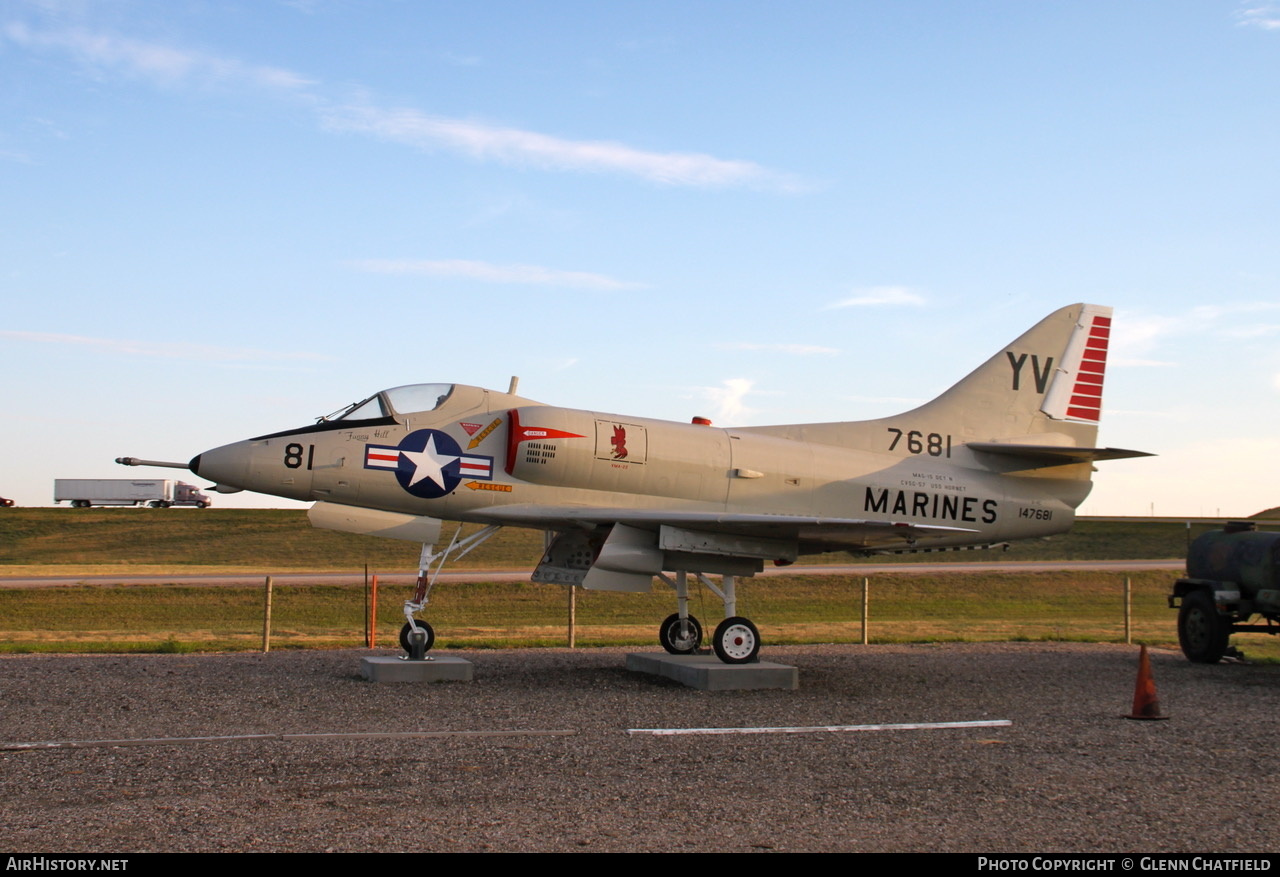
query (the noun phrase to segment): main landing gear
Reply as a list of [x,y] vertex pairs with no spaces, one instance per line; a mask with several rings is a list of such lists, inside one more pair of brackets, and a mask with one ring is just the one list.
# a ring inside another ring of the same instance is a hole
[[[735,576],[725,575],[719,587],[703,574],[697,573],[696,578],[723,600],[726,618],[717,625],[711,640],[712,648],[718,659],[727,664],[744,664],[757,661],[761,642],[758,630],[750,620],[736,615]],[[659,642],[668,653],[679,655],[695,654],[702,643],[703,630],[699,620],[688,613],[688,572],[677,570],[673,579],[662,573],[659,577],[676,591],[679,611],[664,620],[659,629]]]
[[[429,595],[441,570],[452,555],[456,561],[484,542],[501,529],[501,525],[490,525],[460,541],[461,529],[460,525],[449,545],[441,553],[434,553],[432,544],[424,543],[420,554],[419,569],[414,597],[404,603],[405,623],[400,630],[399,643],[406,653],[406,660],[426,660],[426,654],[435,644],[435,632],[431,625],[425,621],[415,618],[429,603]],[[431,572],[431,565],[435,563],[435,569]]]

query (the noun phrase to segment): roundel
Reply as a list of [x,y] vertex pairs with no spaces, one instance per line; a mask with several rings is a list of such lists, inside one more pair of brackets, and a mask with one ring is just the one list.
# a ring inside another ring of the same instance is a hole
[[462,479],[460,471],[463,457],[458,443],[444,431],[430,429],[421,429],[410,433],[403,438],[398,446],[400,453],[395,475],[401,487],[410,493],[421,498],[434,499],[447,495],[454,490]]

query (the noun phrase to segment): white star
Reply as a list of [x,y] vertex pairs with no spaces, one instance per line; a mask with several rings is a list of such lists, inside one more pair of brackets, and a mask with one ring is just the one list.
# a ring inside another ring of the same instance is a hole
[[400,452],[416,466],[414,473],[407,486],[411,487],[425,479],[430,479],[442,490],[446,488],[442,472],[443,468],[453,462],[459,460],[458,456],[443,455],[436,452],[434,434],[428,440],[423,450],[418,452],[404,450]]

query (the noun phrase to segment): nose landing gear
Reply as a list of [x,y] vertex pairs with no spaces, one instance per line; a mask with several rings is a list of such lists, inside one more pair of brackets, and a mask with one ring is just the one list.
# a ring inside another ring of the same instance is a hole
[[[429,602],[429,595],[438,576],[452,554],[455,561],[481,544],[501,529],[501,525],[490,525],[460,541],[462,526],[458,528],[446,549],[438,554],[433,552],[434,544],[423,543],[419,564],[419,570],[414,597],[403,604],[406,623],[402,626],[398,642],[407,654],[407,660],[426,661],[426,653],[434,646],[435,632],[430,624],[413,616],[423,610]],[[431,572],[431,564],[435,564],[435,569]]]

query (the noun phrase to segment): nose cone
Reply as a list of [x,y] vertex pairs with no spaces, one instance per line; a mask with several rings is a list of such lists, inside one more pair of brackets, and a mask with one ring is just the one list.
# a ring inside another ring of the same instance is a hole
[[195,457],[188,463],[192,473],[215,482],[218,486],[234,487],[240,489],[248,487],[249,466],[252,455],[249,442],[238,442],[206,451]]

